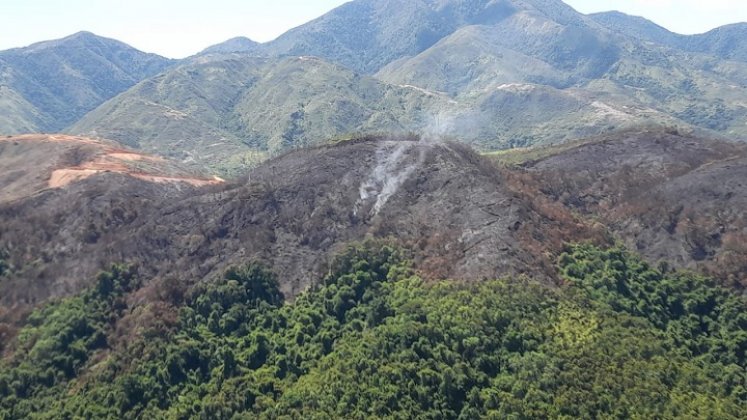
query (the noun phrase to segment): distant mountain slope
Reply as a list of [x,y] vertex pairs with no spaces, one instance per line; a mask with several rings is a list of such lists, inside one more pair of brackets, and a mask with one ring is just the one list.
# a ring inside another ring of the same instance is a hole
[[604,26],[627,36],[678,49],[691,52],[696,52],[714,55],[721,58],[730,60],[747,61],[747,23],[739,23],[716,28],[706,33],[695,35],[682,35],[674,33],[642,17],[632,16],[620,12],[615,11],[592,14],[588,16],[594,20]]
[[421,132],[431,137],[448,136],[489,149],[501,146],[563,141],[575,137],[642,123],[651,118],[661,121],[676,121],[652,110],[616,103],[613,95],[595,95],[579,90],[561,90],[537,84],[492,84],[478,95],[453,99],[444,93],[407,84],[385,83],[313,57],[293,57],[278,59],[248,57],[244,55],[219,55],[196,59],[140,84],[96,109],[68,130],[74,134],[113,139],[133,147],[225,173],[289,149],[324,142],[332,138],[358,132]]
[[356,0],[345,4],[313,21],[287,32],[266,46],[268,52],[274,54],[316,55],[364,73],[373,73],[387,64],[404,56],[415,55],[425,50],[463,26],[479,24],[486,25],[495,25],[520,10],[531,10],[550,15],[566,23],[578,21],[580,16],[559,0],[447,0],[416,0],[403,2],[394,0]]
[[609,12],[594,13],[587,16],[598,23],[612,30],[633,38],[653,42],[672,47],[678,47],[685,36],[674,33],[659,25],[643,17],[629,15],[618,11],[611,11]]
[[[239,53],[198,55],[177,68],[141,84],[85,116],[68,130],[72,133],[112,138],[129,145],[223,172],[247,166],[276,153],[355,132],[410,131],[456,138],[487,150],[551,143],[642,125],[678,126],[747,140],[747,63],[736,59],[747,40],[739,37],[741,25],[723,28],[701,36],[678,36],[644,19],[613,13],[584,16],[558,0],[416,0],[405,2],[386,0],[355,0],[268,43],[259,45],[240,38],[215,47],[214,51],[245,50]],[[21,100],[13,105],[23,109]]]
[[59,40],[38,43],[25,48],[0,51],[0,103],[5,111],[0,119],[0,133],[5,134],[46,131],[55,132],[73,123],[100,104],[144,79],[160,72],[170,65],[172,61],[156,55],[143,53],[117,41],[96,36],[85,31]]
[[222,53],[251,52],[258,52],[261,48],[262,45],[246,37],[236,37],[215,45],[208,47],[197,55],[199,55]]
[[401,59],[390,64],[377,73],[378,78],[395,83],[409,83],[429,89],[446,91],[453,96],[468,92],[477,92],[508,83],[533,83],[565,88],[602,76],[621,58],[622,49],[609,34],[581,25],[566,26],[535,12],[516,12],[496,25],[469,25],[461,28],[418,55]]
[[747,61],[747,29],[747,23],[739,23],[716,28],[704,34],[690,37],[686,44],[691,50],[714,54],[727,59],[743,61]]
[[[0,133],[29,133],[37,131],[41,127],[47,126],[51,124],[51,119],[40,111],[18,92],[8,86],[0,86],[0,107],[3,111],[0,115]],[[4,72],[4,79],[14,78],[13,71],[6,68]],[[4,66],[0,61],[0,67]]]
[[[616,13],[593,15],[593,20],[579,14],[578,19],[567,25],[554,16],[541,13],[536,10],[519,10],[497,24],[464,26],[420,54],[395,61],[380,70],[375,77],[393,84],[411,84],[426,89],[446,92],[455,99],[481,97],[499,86],[516,83],[542,85],[566,91],[583,92],[587,97],[602,98],[604,105],[628,115],[632,109],[651,111],[650,122],[673,124],[689,124],[738,138],[747,138],[747,126],[743,123],[747,117],[747,66],[741,61],[725,61],[719,52],[698,51],[692,46],[702,38],[676,35],[646,20]],[[734,43],[747,48],[747,38],[734,37]],[[542,143],[547,137],[532,135],[529,143]],[[569,108],[552,105],[554,109],[573,111]],[[533,115],[525,113],[518,120],[524,120]],[[502,112],[497,118],[505,118]]]
[[255,58],[238,55],[227,55],[197,59],[143,82],[95,110],[72,127],[69,132],[114,139],[130,146],[207,166],[216,165],[224,167],[241,164],[240,157],[252,158],[326,140],[339,134],[375,130],[402,132],[425,125],[424,114],[415,110],[437,108],[436,103],[448,103],[447,99],[415,89],[388,85],[318,59],[309,57],[274,59]]
[[219,161],[242,151],[241,140],[226,126],[228,117],[238,96],[251,84],[264,60],[225,60],[199,59],[142,82],[131,89],[107,102],[80,120],[68,131],[116,140],[128,146],[172,156],[183,161]]

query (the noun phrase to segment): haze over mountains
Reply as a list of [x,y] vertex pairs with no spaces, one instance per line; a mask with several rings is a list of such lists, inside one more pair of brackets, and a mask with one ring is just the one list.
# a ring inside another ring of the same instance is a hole
[[356,132],[395,132],[424,131],[436,136],[454,137],[485,150],[557,142],[638,125],[678,125],[738,139],[747,137],[747,59],[743,24],[731,25],[697,36],[680,36],[641,18],[614,12],[584,16],[558,0],[508,1],[466,0],[424,1],[355,0],[264,45],[240,37],[209,48],[194,57],[176,62],[136,51],[120,43],[84,33],[63,39],[0,53],[3,81],[0,99],[7,110],[0,119],[0,132],[8,134],[36,131],[58,131],[110,139],[221,173],[231,172],[285,150]]

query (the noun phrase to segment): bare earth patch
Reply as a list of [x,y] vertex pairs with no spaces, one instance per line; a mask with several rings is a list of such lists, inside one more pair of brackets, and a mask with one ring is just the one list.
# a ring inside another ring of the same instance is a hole
[[196,187],[219,184],[224,181],[219,178],[207,178],[193,175],[158,156],[152,156],[125,149],[115,143],[83,137],[58,134],[49,135],[41,134],[30,134],[0,138],[0,162],[9,169],[15,169],[13,178],[7,181],[4,196],[12,198],[29,194],[44,188],[62,188],[101,173],[116,173],[155,183],[185,183]]
[[86,169],[62,169],[53,171],[48,184],[50,188],[60,188],[68,185],[74,182],[80,181],[101,172],[100,170]]

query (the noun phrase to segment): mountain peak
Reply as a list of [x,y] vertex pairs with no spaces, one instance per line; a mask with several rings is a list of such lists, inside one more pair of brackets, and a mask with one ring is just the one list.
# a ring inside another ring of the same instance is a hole
[[609,29],[632,38],[686,51],[710,54],[721,58],[742,61],[747,61],[747,44],[744,40],[747,35],[747,23],[736,23],[715,28],[705,33],[696,35],[682,35],[671,31],[645,18],[631,15],[616,11],[611,11],[587,15],[595,22]]
[[388,64],[404,56],[414,56],[433,46],[440,40],[465,26],[476,25],[497,25],[518,13],[524,11],[540,14],[562,25],[580,25],[586,18],[560,0],[425,0],[404,2],[391,0],[357,0],[346,3],[315,20],[291,30],[266,45],[267,52],[283,55],[315,55],[331,60],[362,73],[373,74]]
[[717,33],[724,33],[729,32],[742,33],[747,32],[747,22],[740,22],[726,25],[715,28],[705,33],[704,35],[708,34]]
[[240,53],[253,52],[257,50],[260,44],[246,37],[240,37],[236,37],[215,45],[209,47],[198,54],[198,55],[220,53]]
[[78,32],[63,38],[63,39],[67,40],[82,39],[89,39],[102,38],[97,35],[89,31],[80,31]]
[[630,15],[620,11],[613,10],[609,11],[589,14],[588,16],[599,23],[609,27],[610,25],[614,26],[621,25],[631,25],[638,29],[643,28],[648,29],[648,34],[652,31],[664,31],[672,34],[672,32],[650,20],[640,16]]
[[588,17],[600,25],[620,34],[642,41],[655,43],[670,46],[680,46],[682,42],[682,35],[677,34],[643,17],[631,15],[618,11],[603,12],[590,14]]
[[103,37],[87,31],[81,31],[59,39],[39,42],[24,48],[19,48],[9,51],[20,51],[30,53],[36,53],[51,48],[57,48],[67,46],[71,46],[97,44],[105,44],[120,47],[133,48],[128,45],[120,41],[114,39]]
[[6,97],[16,98],[21,105],[10,115],[15,115],[8,123],[0,117],[0,129],[5,134],[16,134],[22,132],[56,132],[73,123],[105,101],[122,92],[143,79],[155,75],[170,65],[172,61],[154,54],[147,54],[119,41],[98,36],[90,32],[82,31],[60,39],[40,42],[29,46],[0,52],[0,58],[11,77],[3,80]]

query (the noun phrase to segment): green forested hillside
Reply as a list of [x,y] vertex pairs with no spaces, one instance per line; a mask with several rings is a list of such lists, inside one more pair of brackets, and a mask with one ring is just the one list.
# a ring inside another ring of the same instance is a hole
[[312,144],[346,133],[381,130],[392,133],[400,133],[429,124],[432,110],[450,106],[448,98],[423,92],[415,88],[390,85],[313,57],[296,57],[270,59],[240,55],[218,55],[200,58],[145,81],[101,106],[76,123],[69,131],[116,140],[126,145],[222,172],[265,159],[269,155]]
[[148,305],[169,306],[176,317],[165,315],[137,325],[127,339],[121,339],[132,319],[153,310],[130,295],[140,285],[134,270],[118,267],[100,276],[96,286],[84,294],[55,303],[31,315],[0,375],[0,418],[294,418],[580,418],[618,417],[739,418],[747,407],[745,360],[747,319],[744,300],[696,275],[652,268],[621,248],[603,250],[585,245],[571,247],[558,261],[566,285],[552,289],[524,279],[493,280],[471,285],[457,282],[425,283],[409,269],[405,253],[384,245],[369,244],[348,249],[336,259],[322,285],[291,303],[284,303],[271,274],[256,263],[230,270],[222,277],[181,294],[176,282],[161,291],[162,300]]
[[27,47],[0,51],[0,106],[4,111],[0,117],[0,131],[3,135],[36,132],[57,132],[68,126],[107,100],[131,87],[141,80],[153,76],[171,65],[174,61],[152,54],[144,53],[118,41],[97,36],[87,32],[81,32],[62,39],[37,43]]
[[291,30],[265,45],[267,51],[274,54],[309,54],[325,58],[363,73],[374,73],[387,64],[402,58],[419,54],[460,28],[473,25],[498,25],[516,13],[527,12],[540,16],[551,16],[562,24],[579,28],[584,26],[582,16],[560,0],[506,0],[500,1],[478,0],[422,0],[403,2],[387,0],[356,0],[347,3],[312,21]]

